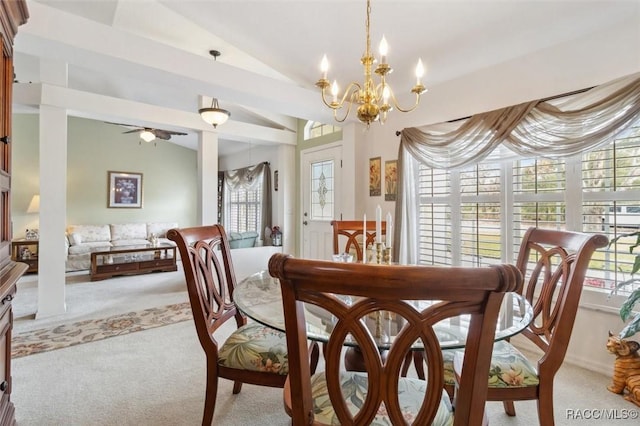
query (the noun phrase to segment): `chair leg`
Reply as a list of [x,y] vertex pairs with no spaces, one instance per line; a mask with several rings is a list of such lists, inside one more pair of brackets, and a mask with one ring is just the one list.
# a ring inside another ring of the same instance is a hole
[[413,359],[412,352],[413,351],[408,351],[405,357],[402,367],[401,371],[401,375],[402,377],[406,377],[412,360]]
[[550,426],[554,426],[554,415],[553,392],[553,385],[551,380],[551,384],[547,386],[542,385],[539,389],[537,405],[538,411],[539,421],[541,425]]
[[423,362],[424,358],[423,353],[420,351],[414,351],[413,354],[413,359],[415,368],[419,379],[423,380],[425,379],[424,364]]
[[317,342],[312,341],[310,344],[309,348],[310,362],[310,370],[311,374],[315,374],[318,362],[319,362],[319,353],[320,351],[319,346]]
[[212,425],[217,394],[218,382],[217,365],[211,365],[208,359],[207,366],[207,379],[205,399],[204,410],[202,422],[202,426],[208,426]]
[[238,394],[241,390],[243,382],[236,380],[235,382],[234,380],[233,393],[234,394]]
[[421,351],[409,351],[406,355],[401,369],[401,373],[402,377],[406,377],[407,373],[412,361],[413,361],[417,376],[419,379],[423,380],[425,379],[425,375],[423,363],[423,356]]
[[505,400],[503,403],[505,413],[510,416],[516,416],[515,408],[514,403],[513,401],[509,401]]

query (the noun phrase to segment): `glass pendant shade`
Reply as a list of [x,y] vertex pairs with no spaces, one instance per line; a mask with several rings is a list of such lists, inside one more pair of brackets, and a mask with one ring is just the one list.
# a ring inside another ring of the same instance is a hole
[[219,108],[218,100],[214,98],[212,102],[212,106],[200,109],[199,113],[204,121],[216,128],[217,126],[225,123],[231,115],[229,111]]

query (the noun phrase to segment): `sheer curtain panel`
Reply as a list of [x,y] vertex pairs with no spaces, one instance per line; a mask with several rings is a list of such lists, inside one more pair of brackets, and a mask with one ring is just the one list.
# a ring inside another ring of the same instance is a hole
[[406,128],[402,130],[398,158],[398,201],[396,205],[396,221],[395,242],[401,242],[394,255],[400,263],[412,264],[417,262],[417,246],[418,194],[416,186],[416,174],[420,164],[436,169],[455,169],[474,164],[486,159],[506,159],[514,157],[544,157],[549,158],[566,157],[597,148],[628,129],[640,116],[640,72],[593,88],[581,93],[546,101],[537,100],[475,115],[462,120],[435,124],[419,128]]

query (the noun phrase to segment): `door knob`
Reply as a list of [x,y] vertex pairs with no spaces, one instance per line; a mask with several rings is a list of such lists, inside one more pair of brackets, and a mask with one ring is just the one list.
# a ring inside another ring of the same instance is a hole
[[303,221],[303,225],[306,225],[304,226],[308,225],[308,223],[305,219],[305,221]]

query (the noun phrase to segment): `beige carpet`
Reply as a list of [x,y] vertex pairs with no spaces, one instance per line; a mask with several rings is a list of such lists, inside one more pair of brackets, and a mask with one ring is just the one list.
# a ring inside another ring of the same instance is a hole
[[[201,423],[205,385],[205,358],[198,342],[192,320],[176,323],[21,357],[14,359],[12,373],[14,382],[12,397],[19,426],[151,425],[156,426],[197,425]],[[68,314],[44,320],[33,320],[36,301],[33,283],[22,282],[15,300],[16,334],[85,320],[110,318],[116,315],[186,302],[187,297],[182,280],[182,271],[131,277],[125,277],[91,283],[81,276],[71,277],[67,289]],[[598,420],[580,419],[576,417],[608,412],[623,416],[638,408],[606,390],[609,378],[572,365],[564,365],[556,379],[555,412],[557,425],[638,425],[638,419]],[[223,426],[288,425],[290,421],[282,409],[282,390],[246,385],[238,395],[232,395],[232,383],[221,379],[214,424]],[[535,402],[516,402],[517,417],[504,416],[501,403],[489,403],[487,409],[491,425],[534,425],[538,423]],[[222,337],[230,332],[231,328],[222,328]]]

